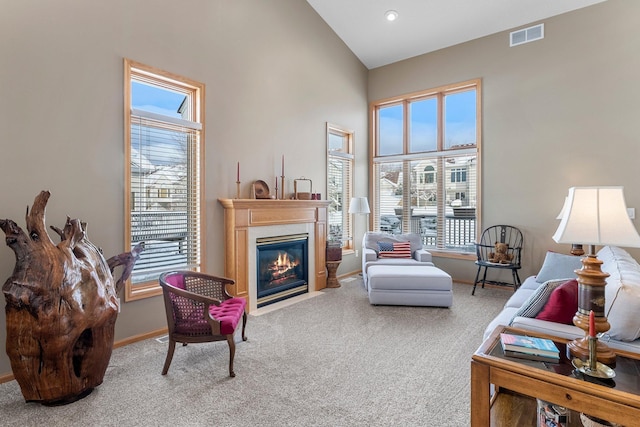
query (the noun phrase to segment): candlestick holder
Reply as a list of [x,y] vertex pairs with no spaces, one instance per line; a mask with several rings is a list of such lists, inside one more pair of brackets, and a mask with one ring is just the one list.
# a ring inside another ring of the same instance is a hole
[[281,177],[281,199],[284,200],[285,198],[285,177],[283,174]]
[[236,199],[240,199],[240,187],[241,183],[240,181],[236,181]]
[[592,370],[596,370],[597,368],[597,337],[593,336],[589,336],[588,339],[589,362],[589,369]]
[[586,338],[588,341],[588,359],[585,364],[580,358],[574,358],[572,361],[572,365],[581,373],[586,376],[604,379],[609,379],[615,377],[615,371],[607,365],[597,361],[598,355],[597,349],[598,343],[598,338],[595,336],[590,336]]

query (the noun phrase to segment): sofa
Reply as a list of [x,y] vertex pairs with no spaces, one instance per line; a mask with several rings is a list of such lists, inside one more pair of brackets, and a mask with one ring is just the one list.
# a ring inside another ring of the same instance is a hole
[[[368,269],[373,265],[420,265],[433,266],[431,254],[427,250],[423,249],[423,243],[420,235],[414,233],[396,234],[392,234],[377,232],[368,232],[363,236],[362,247],[362,272],[365,289],[368,289]],[[379,257],[379,242],[388,243],[397,243],[410,242],[411,252],[411,258],[383,258]]]
[[[548,251],[541,269],[537,275],[528,277],[507,302],[502,310],[487,326],[484,335],[485,340],[498,325],[506,325],[568,339],[582,338],[586,332],[572,324],[571,320],[577,308],[577,286],[575,270],[581,268],[581,258]],[[640,264],[623,249],[612,246],[605,246],[597,252],[598,259],[602,261],[602,271],[609,274],[605,291],[605,313],[611,326],[610,330],[602,334],[600,339],[612,348],[640,353]],[[475,297],[482,297],[477,292]]]

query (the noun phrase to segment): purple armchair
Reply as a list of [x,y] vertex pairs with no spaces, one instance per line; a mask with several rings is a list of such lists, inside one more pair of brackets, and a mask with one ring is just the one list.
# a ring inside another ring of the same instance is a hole
[[226,340],[228,344],[230,353],[229,366],[229,373],[231,377],[235,376],[233,366],[235,351],[234,333],[239,322],[242,317],[242,340],[246,342],[245,329],[247,317],[245,309],[246,299],[233,297],[226,291],[226,285],[233,285],[234,281],[230,279],[211,276],[203,273],[188,271],[174,271],[161,274],[159,281],[163,291],[167,318],[169,342],[168,352],[163,369],[162,374],[166,376],[173,357],[176,342],[186,344]]

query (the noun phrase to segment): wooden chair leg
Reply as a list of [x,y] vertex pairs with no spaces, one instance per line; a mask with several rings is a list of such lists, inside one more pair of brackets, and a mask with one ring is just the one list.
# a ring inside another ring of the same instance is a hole
[[475,293],[475,292],[478,281],[480,274],[481,268],[483,267],[479,266],[478,267],[478,268],[476,276],[474,281],[474,285],[472,291],[472,297]]
[[174,340],[170,339],[168,345],[168,351],[165,362],[162,372],[162,375],[166,375],[167,373],[172,360],[175,348],[176,343]]
[[485,265],[484,270],[484,272],[482,280],[482,288],[484,289],[485,287],[487,271],[488,271],[488,269]]
[[245,330],[247,319],[247,317],[246,310],[243,314],[242,334],[242,339],[243,341],[247,341],[247,338],[245,334]]
[[513,269],[512,272],[514,284],[514,290],[517,290],[521,284],[518,272],[516,269]]
[[229,366],[229,372],[231,377],[235,377],[234,368],[233,370],[233,365],[235,353],[235,348],[234,335],[232,334],[227,334],[226,336],[229,348],[230,355]]

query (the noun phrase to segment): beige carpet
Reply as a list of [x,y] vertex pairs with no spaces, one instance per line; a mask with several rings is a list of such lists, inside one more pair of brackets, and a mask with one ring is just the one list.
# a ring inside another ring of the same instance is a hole
[[227,377],[228,348],[225,342],[178,346],[168,376],[160,376],[167,345],[152,339],[116,349],[102,384],[83,400],[64,406],[50,407],[25,402],[15,381],[0,385],[0,410],[3,426],[165,426],[433,426],[469,426],[469,364],[471,356],[480,343],[485,326],[500,310],[512,291],[480,288],[472,298],[470,285],[454,284],[454,306],[449,308],[370,306],[361,279],[343,282],[342,288],[324,290],[321,295],[260,316],[249,316],[246,342],[238,342],[235,363],[236,378]]

